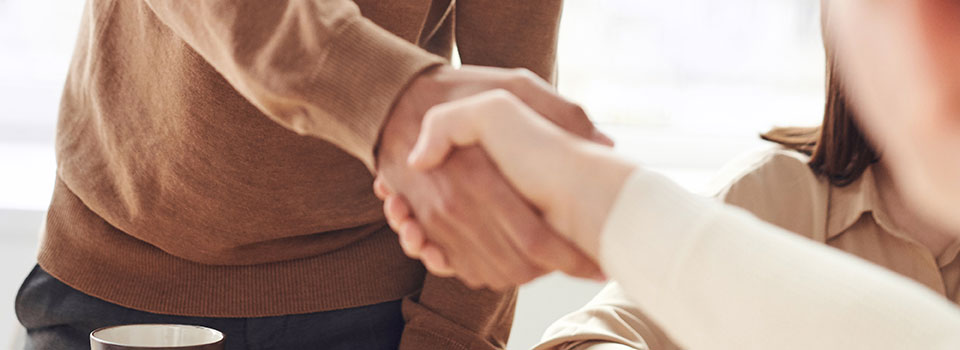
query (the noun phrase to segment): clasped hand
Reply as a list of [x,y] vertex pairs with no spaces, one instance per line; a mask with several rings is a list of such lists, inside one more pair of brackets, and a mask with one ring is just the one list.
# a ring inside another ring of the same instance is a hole
[[[619,186],[632,169],[628,163],[612,156],[610,140],[598,133],[580,107],[559,97],[550,85],[526,71],[468,67],[458,70],[442,67],[416,79],[398,101],[385,127],[378,154],[379,172],[374,191],[385,201],[384,210],[389,224],[398,233],[402,247],[409,256],[421,259],[427,268],[436,275],[457,277],[473,288],[485,287],[498,290],[522,284],[553,270],[560,270],[577,277],[601,279],[603,275],[595,262],[597,236]],[[603,185],[585,185],[585,180]]]

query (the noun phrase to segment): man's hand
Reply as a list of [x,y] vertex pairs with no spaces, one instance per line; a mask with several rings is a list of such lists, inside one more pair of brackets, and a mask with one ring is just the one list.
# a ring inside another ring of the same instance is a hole
[[482,150],[474,148],[455,151],[442,166],[427,173],[418,172],[407,167],[407,158],[419,134],[422,117],[428,109],[437,104],[462,98],[493,89],[504,89],[512,93],[557,125],[581,137],[609,144],[609,140],[596,130],[580,107],[559,97],[551,86],[528,71],[473,67],[456,70],[449,67],[441,67],[417,77],[399,98],[385,126],[378,151],[379,176],[382,184],[408,201],[428,240],[451,258],[440,266],[428,263],[428,269],[437,274],[449,276],[454,273],[469,286],[502,289],[527,282],[551,270],[561,270],[575,276],[597,278],[602,275],[595,263],[571,243],[551,230],[538,213],[513,190]]

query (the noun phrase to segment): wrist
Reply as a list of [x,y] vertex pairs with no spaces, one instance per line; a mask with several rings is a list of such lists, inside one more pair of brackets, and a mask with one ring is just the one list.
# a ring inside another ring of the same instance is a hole
[[420,130],[423,115],[429,107],[438,102],[440,97],[438,85],[435,78],[437,74],[452,67],[444,65],[437,65],[428,68],[413,77],[406,87],[398,94],[390,111],[383,123],[379,139],[374,151],[376,164],[378,169],[384,165],[394,165],[399,162],[405,163],[406,158],[416,141]]
[[635,164],[617,155],[608,148],[584,142],[579,144],[573,156],[578,182],[568,187],[565,212],[563,216],[569,219],[567,237],[592,257],[596,258],[599,250],[599,239],[607,219],[616,201],[625,182],[636,168]]

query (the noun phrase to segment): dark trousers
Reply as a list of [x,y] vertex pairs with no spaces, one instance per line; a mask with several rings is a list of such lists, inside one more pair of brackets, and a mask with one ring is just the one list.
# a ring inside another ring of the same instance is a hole
[[272,317],[246,318],[224,318],[186,317],[156,314],[130,309],[89,296],[66,285],[36,266],[25,280],[16,298],[16,311],[18,318],[27,331],[26,349],[60,350],[89,349],[89,333],[98,328],[120,324],[165,323],[200,325],[216,329],[226,334],[226,350],[267,349],[290,350],[295,349],[364,350],[397,349],[404,325],[399,301],[389,302],[356,308],[307,314]]

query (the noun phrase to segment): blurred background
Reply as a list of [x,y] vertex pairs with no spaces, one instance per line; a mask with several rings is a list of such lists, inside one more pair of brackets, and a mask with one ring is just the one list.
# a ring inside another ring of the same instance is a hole
[[[818,2],[814,0],[567,0],[561,29],[559,61],[561,93],[583,105],[601,128],[616,139],[618,151],[666,174],[690,190],[702,191],[723,164],[746,151],[763,146],[757,135],[775,125],[817,125],[822,115],[824,58],[820,39]],[[0,0],[0,349],[12,342],[18,326],[13,309],[13,300],[21,282],[34,262],[38,229],[51,194],[55,170],[53,143],[59,99],[79,23],[83,0]],[[509,350],[529,349],[552,321],[580,306],[603,286],[554,274],[523,287]]]

